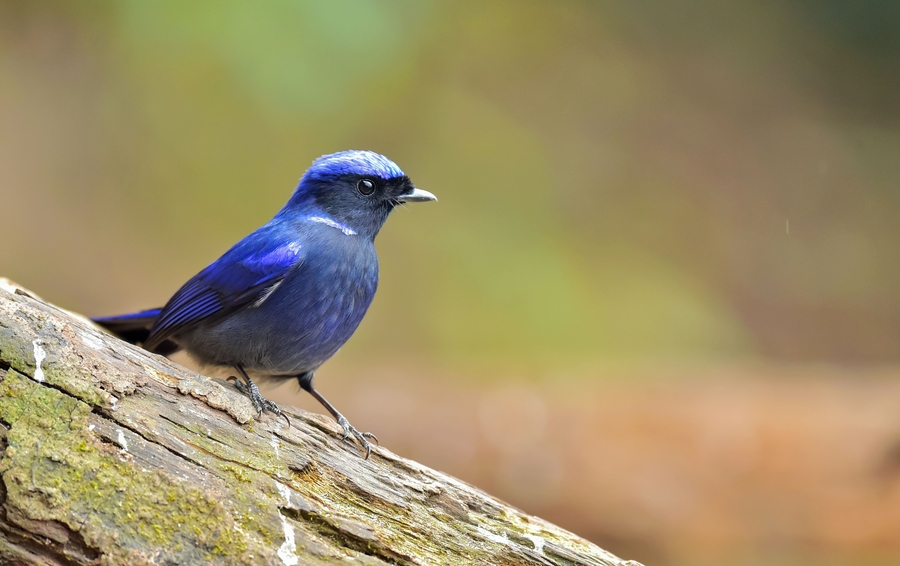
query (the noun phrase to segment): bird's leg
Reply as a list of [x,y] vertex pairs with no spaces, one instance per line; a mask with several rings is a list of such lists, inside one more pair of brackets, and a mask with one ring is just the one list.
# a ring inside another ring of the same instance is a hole
[[314,372],[307,372],[298,376],[298,380],[302,389],[308,392],[328,410],[343,430],[343,440],[352,442],[354,438],[362,447],[365,451],[365,459],[368,459],[371,452],[371,445],[368,439],[371,439],[378,443],[377,437],[373,434],[369,432],[361,432],[354,428],[344,416],[326,399],[313,387]]
[[236,388],[244,394],[249,397],[257,412],[258,416],[262,416],[263,412],[268,411],[285,418],[290,428],[291,425],[290,420],[284,412],[273,402],[263,397],[259,391],[258,387],[250,378],[244,368],[240,365],[235,365],[234,367],[240,375],[243,380],[243,382],[234,376],[229,376],[228,381],[234,380],[233,382]]

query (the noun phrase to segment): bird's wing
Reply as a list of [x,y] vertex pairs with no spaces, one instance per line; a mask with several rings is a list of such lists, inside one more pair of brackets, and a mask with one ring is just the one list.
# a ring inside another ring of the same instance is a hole
[[175,334],[212,317],[218,318],[255,304],[261,304],[291,270],[302,264],[305,249],[299,242],[280,238],[268,238],[266,233],[254,233],[237,244],[224,255],[191,279],[173,296],[159,314],[143,347],[151,351]]

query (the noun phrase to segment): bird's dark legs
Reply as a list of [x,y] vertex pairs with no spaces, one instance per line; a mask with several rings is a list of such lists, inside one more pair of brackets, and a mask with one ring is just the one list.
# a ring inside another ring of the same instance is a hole
[[244,382],[233,376],[229,376],[228,381],[232,380],[237,389],[250,398],[259,416],[260,416],[266,411],[272,412],[285,418],[290,428],[291,423],[289,419],[275,403],[265,398],[261,395],[257,386],[250,378],[244,369],[241,365],[235,365],[234,367],[240,375]]
[[342,428],[344,433],[342,439],[350,441],[354,439],[360,444],[365,451],[365,459],[368,459],[371,452],[371,445],[367,439],[371,439],[378,443],[377,437],[373,434],[369,432],[361,432],[354,428],[344,416],[325,398],[313,387],[314,372],[307,372],[298,376],[298,380],[302,389],[308,392],[328,410]]

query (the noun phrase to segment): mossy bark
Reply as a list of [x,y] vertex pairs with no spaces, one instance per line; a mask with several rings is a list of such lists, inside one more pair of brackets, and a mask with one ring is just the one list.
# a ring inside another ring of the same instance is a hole
[[0,280],[0,557],[0,564],[261,564],[284,565],[330,563],[373,564],[511,564],[635,566],[562,529],[521,512],[460,481],[375,447],[370,460],[363,460],[356,449],[341,441],[339,428],[328,418],[283,406],[294,426],[269,415],[257,421],[249,401],[230,386],[197,374],[101,332],[88,321],[46,303],[5,280]]

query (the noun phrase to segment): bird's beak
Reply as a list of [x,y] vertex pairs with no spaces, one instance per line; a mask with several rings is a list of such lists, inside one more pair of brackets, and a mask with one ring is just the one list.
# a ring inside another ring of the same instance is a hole
[[438,200],[435,195],[422,189],[414,188],[412,192],[399,196],[398,200],[403,203],[417,202],[436,201]]

